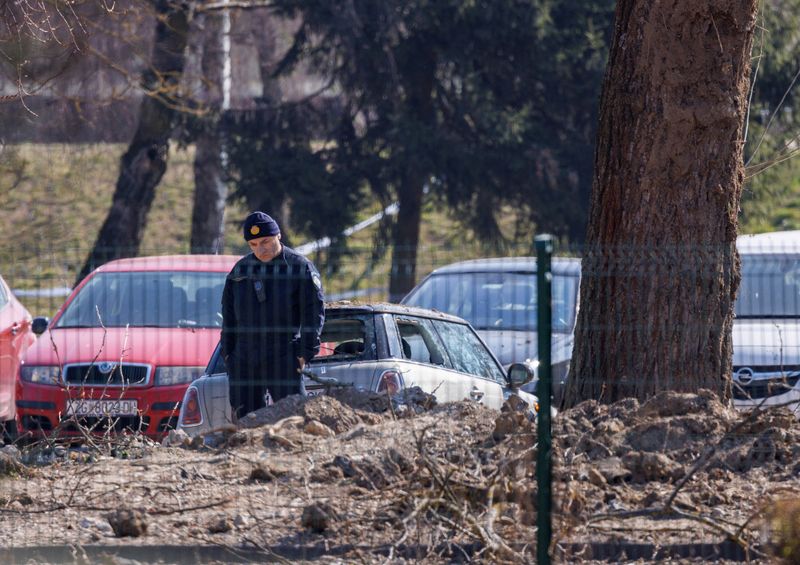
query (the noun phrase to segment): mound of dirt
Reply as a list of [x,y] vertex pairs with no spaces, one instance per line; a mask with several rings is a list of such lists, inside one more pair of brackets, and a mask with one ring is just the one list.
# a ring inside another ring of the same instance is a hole
[[642,404],[628,398],[607,406],[593,401],[584,402],[559,414],[554,420],[554,469],[561,513],[571,529],[565,540],[582,543],[590,540],[604,543],[616,538],[608,532],[625,532],[626,539],[662,543],[710,542],[734,536],[742,543],[751,539],[751,551],[760,545],[764,535],[758,518],[775,496],[787,496],[796,492],[793,484],[800,473],[800,425],[794,415],[785,408],[772,408],[762,411],[740,412],[722,403],[709,390],[696,393],[661,393]]
[[[329,548],[345,561],[384,562],[404,553],[423,563],[470,559],[477,551],[484,562],[532,562],[537,518],[537,424],[525,403],[512,395],[500,413],[470,401],[436,405],[435,399],[419,391],[401,398],[343,389],[326,396],[286,398],[242,421],[242,428],[218,432],[222,440],[216,445],[189,443],[197,451],[187,455],[185,440],[177,435],[163,447],[153,446],[141,459],[129,461],[102,457],[92,461],[91,481],[85,481],[87,463],[62,462],[25,479],[6,477],[6,504],[13,512],[26,512],[26,521],[0,521],[0,537],[32,545],[48,545],[52,521],[59,520],[58,543],[116,545],[137,535],[147,543],[167,545],[200,543],[233,548]],[[757,517],[776,495],[795,490],[800,470],[800,426],[789,411],[778,409],[752,414],[737,413],[703,390],[697,394],[661,394],[642,404],[629,398],[606,406],[590,400],[560,413],[553,421],[553,458],[554,536],[559,549],[589,542],[615,543],[621,540],[643,544],[711,543],[733,536],[738,540],[758,540],[763,527]],[[113,533],[107,526],[121,499],[138,509],[121,514]],[[578,562],[579,556],[563,554],[561,562]]]
[[436,406],[436,400],[434,396],[423,392],[419,387],[411,387],[391,397],[370,391],[361,391],[349,387],[334,389],[328,394],[309,397],[294,395],[284,398],[272,405],[260,409],[244,417],[239,423],[239,427],[246,429],[274,425],[292,416],[303,416],[305,425],[315,420],[338,434],[350,430],[359,424],[375,425],[383,421],[385,417],[393,418],[419,414]]
[[755,466],[774,464],[784,465],[800,454],[800,447],[794,447],[800,439],[800,429],[795,418],[788,410],[779,408],[752,414],[744,414],[724,405],[710,391],[702,390],[696,394],[667,392],[657,395],[641,406],[629,399],[607,406],[589,400],[561,413],[554,423],[554,436],[562,448],[568,451],[573,459],[579,458],[588,465],[612,457],[621,458],[630,475],[629,480],[674,480],[682,476],[681,467],[690,464],[712,446],[721,443],[712,459],[712,465],[736,471],[745,471]]

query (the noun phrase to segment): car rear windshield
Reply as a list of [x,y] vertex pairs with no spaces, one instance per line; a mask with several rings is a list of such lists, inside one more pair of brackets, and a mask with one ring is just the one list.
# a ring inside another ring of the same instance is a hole
[[56,324],[58,328],[89,327],[221,327],[221,299],[226,273],[219,272],[178,272],[138,272],[100,273],[91,278],[71,302]]
[[742,278],[735,305],[735,310],[737,318],[800,318],[800,256],[752,255],[743,254],[741,258],[742,264]]
[[[434,309],[461,317],[469,321],[474,328],[484,330],[512,330],[535,331],[537,326],[536,273],[492,272],[472,273],[447,273],[434,275],[425,280],[404,302],[405,304]],[[579,278],[575,276],[564,276],[554,275],[552,288],[553,298],[553,332],[570,332],[574,324]]]

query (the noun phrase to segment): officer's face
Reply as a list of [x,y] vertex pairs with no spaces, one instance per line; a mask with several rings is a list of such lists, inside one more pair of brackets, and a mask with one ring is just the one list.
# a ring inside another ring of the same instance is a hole
[[273,236],[269,236],[253,239],[248,242],[250,248],[257,258],[261,261],[266,262],[271,260],[279,254],[281,250],[280,238],[281,238],[280,234]]

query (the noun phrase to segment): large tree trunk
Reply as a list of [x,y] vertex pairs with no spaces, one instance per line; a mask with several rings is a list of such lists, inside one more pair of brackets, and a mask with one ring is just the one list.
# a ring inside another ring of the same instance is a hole
[[184,54],[188,32],[188,9],[185,5],[165,0],[156,0],[154,4],[157,21],[151,65],[142,77],[143,86],[148,92],[142,100],[137,129],[127,151],[121,159],[120,170],[111,208],[102,226],[95,244],[77,278],[76,284],[95,268],[113,259],[137,255],[150,209],[155,195],[155,190],[166,169],[170,137],[176,112],[175,105],[180,103],[177,91],[184,65]]
[[587,246],[583,261],[580,306],[566,405],[593,398],[609,403],[627,396],[643,400],[662,390],[691,391],[708,387],[723,398],[730,394],[732,308],[740,275],[735,247],[738,210],[744,174],[742,160],[742,129],[746,110],[750,52],[756,13],[756,0],[678,0],[670,3],[647,0],[617,0],[615,32],[602,95]]

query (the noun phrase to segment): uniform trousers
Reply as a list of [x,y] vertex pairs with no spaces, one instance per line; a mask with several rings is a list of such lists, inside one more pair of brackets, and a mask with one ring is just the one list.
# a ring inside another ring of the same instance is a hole
[[265,406],[264,393],[268,392],[274,402],[293,394],[301,394],[301,376],[298,372],[299,362],[293,354],[285,354],[273,358],[265,366],[251,365],[243,363],[241,369],[232,372],[229,376],[229,385],[231,405],[234,411],[239,417]]

